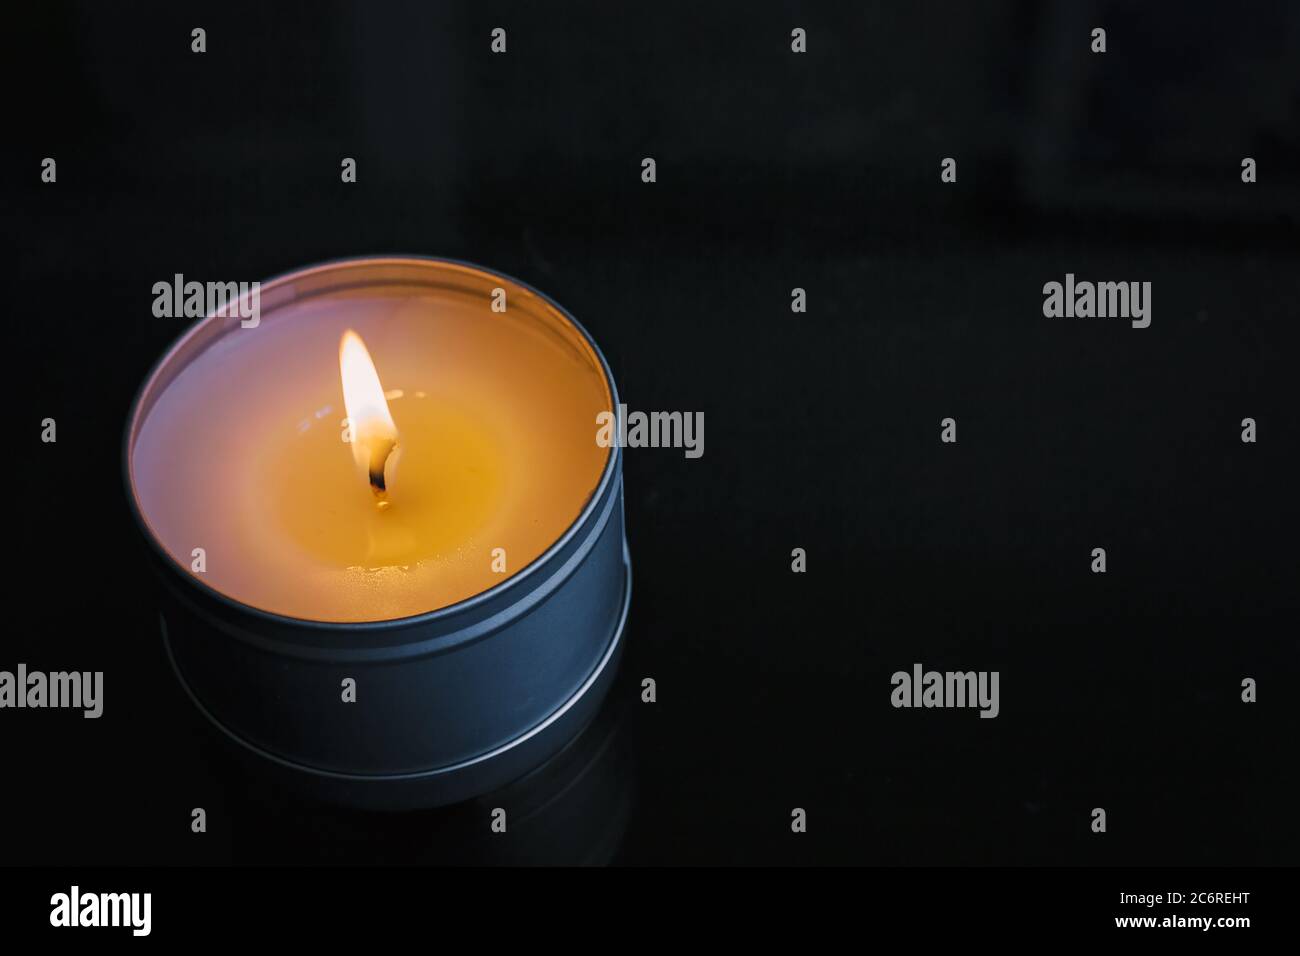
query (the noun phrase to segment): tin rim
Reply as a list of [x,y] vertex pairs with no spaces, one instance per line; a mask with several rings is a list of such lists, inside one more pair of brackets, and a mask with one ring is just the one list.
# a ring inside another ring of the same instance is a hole
[[[423,624],[444,621],[482,607],[538,576],[581,532],[605,500],[621,470],[622,448],[614,442],[597,485],[573,522],[542,554],[512,576],[462,601],[414,615],[374,621],[338,622],[294,617],[258,608],[239,600],[182,571],[173,556],[167,552],[150,527],[138,502],[131,461],[132,439],[141,420],[142,403],[170,361],[215,315],[201,317],[175,339],[148,371],[130,406],[122,442],[122,469],[127,500],[133,519],[154,553],[173,574],[228,609],[285,628],[326,633],[399,630]],[[262,284],[264,288],[286,284],[315,273],[334,268],[374,264],[429,263],[462,267],[515,284],[548,304],[576,329],[595,355],[609,391],[613,410],[619,407],[617,387],[604,354],[590,333],[564,306],[531,285],[508,274],[466,260],[424,255],[391,254],[385,255],[342,257],[323,261],[273,276]]]

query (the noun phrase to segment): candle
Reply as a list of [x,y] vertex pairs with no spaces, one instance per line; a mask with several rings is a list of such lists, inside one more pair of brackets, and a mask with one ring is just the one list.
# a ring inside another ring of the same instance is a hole
[[[483,592],[537,559],[572,524],[599,482],[610,451],[596,443],[596,415],[611,408],[610,389],[591,345],[560,312],[533,292],[463,267],[441,268],[436,286],[367,273],[367,285],[291,300],[250,329],[232,321],[204,336],[203,349],[176,371],[143,418],[129,464],[143,519],[169,555],[208,586],[251,607],[295,618],[340,622],[387,620],[428,612]],[[376,479],[386,485],[378,496],[368,473],[371,454],[382,454]],[[505,289],[504,312],[492,312],[494,288]]]
[[622,448],[597,441],[599,423],[619,403],[607,364],[586,332],[558,305],[522,283],[465,263],[408,257],[346,260],[302,270],[260,285],[260,316],[243,323],[244,308],[212,313],[183,335],[151,372],[132,410],[123,451],[128,497],[159,573],[164,644],[181,686],[235,752],[283,786],[352,806],[395,809],[448,803],[503,785],[559,751],[594,717],[618,664],[632,581],[622,515]]

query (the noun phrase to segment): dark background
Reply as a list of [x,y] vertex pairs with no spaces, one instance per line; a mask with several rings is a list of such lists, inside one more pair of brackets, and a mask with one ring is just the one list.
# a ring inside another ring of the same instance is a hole
[[[10,457],[8,609],[0,668],[105,670],[106,713],[98,722],[62,711],[4,711],[1,864],[389,860],[667,863],[1274,864],[1300,860],[1297,771],[1297,296],[1300,284],[1300,14],[1294,4],[943,3],[734,5],[486,4],[30,5],[7,16],[4,175],[7,365],[18,437]],[[166,670],[146,563],[125,505],[119,468],[121,432],[135,388],[182,324],[152,317],[152,283],[172,277],[250,281],[327,258],[387,251],[463,257],[520,277],[567,305],[600,342],[630,407],[705,412],[705,456],[631,449],[626,462],[627,520],[636,578],[622,680],[599,723],[553,766],[516,786],[509,846],[482,838],[496,795],[450,810],[389,818],[314,809],[267,792],[222,761]],[[891,709],[889,674],[919,661],[929,668],[1001,671],[1001,715]],[[1065,276],[1153,282],[1153,322],[1043,318],[1041,286]],[[1088,53],[1091,27],[1107,27],[1109,53]],[[37,422],[57,418],[58,444],[41,445]],[[641,677],[658,680],[659,703],[638,702]],[[958,158],[958,184],[940,184],[942,157]],[[1107,548],[1109,573],[1089,573],[1090,550]],[[958,419],[958,445],[938,441],[944,416]],[[494,26],[508,29],[508,54],[488,52]],[[1240,183],[1241,157],[1258,160],[1259,183]],[[190,834],[193,806],[207,808],[209,833]],[[40,183],[42,157],[58,159],[58,184]],[[340,183],[342,157],[358,159],[358,184]],[[790,573],[791,548],[808,549],[808,573]],[[809,833],[789,832],[794,806],[808,809]],[[792,27],[808,30],[808,54],[790,53]],[[808,290],[808,314],[790,313],[793,286]],[[1258,444],[1238,440],[1245,416],[1259,421]],[[1245,676],[1259,681],[1258,704],[1239,701]],[[194,26],[207,29],[208,53],[189,52]],[[1089,832],[1095,806],[1108,810],[1108,833]],[[644,156],[658,160],[658,183],[640,182]]]

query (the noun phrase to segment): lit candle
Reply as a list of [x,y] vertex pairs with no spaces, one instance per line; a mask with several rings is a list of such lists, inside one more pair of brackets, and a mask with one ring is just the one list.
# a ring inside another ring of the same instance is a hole
[[[270,612],[307,620],[349,622],[402,618],[450,605],[488,589],[535,560],[573,523],[600,479],[610,451],[596,443],[596,415],[611,408],[610,389],[591,346],[564,316],[532,292],[468,270],[462,276],[443,266],[437,287],[379,283],[286,302],[251,329],[232,322],[174,375],[143,418],[130,462],[142,517],[168,553],[185,569],[195,567],[194,550],[203,549],[198,580],[237,601]],[[504,312],[492,312],[492,288],[505,288]]]
[[617,666],[632,581],[622,517],[622,449],[598,443],[599,423],[618,403],[607,365],[585,330],[548,298],[517,281],[467,264],[418,257],[341,260],[261,284],[260,320],[245,327],[238,315],[211,314],[183,336],[155,367],[133,407],[124,450],[129,499],[160,571],[164,638],[179,680],[199,708],[238,749],[283,784],[348,804],[395,808],[446,803],[501,785],[560,750],[594,715]]

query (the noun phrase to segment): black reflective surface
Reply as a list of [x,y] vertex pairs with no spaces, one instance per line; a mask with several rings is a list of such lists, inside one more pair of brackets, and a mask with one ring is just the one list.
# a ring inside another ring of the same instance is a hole
[[[25,710],[4,712],[6,863],[406,862],[1255,864],[1297,861],[1296,462],[1300,28],[1289,4],[1263,4],[1247,18],[1180,4],[1138,12],[1103,3],[1068,16],[1034,4],[986,3],[947,9],[707,11],[673,4],[628,11],[439,5],[436,9],[309,4],[45,8],[26,10],[4,160],[9,360],[19,452],[10,457],[10,630],[0,666],[105,671],[105,717]],[[122,425],[137,383],[181,326],[151,315],[152,283],[173,277],[250,281],[333,256],[408,251],[471,259],[518,276],[566,305],[599,340],[631,409],[705,412],[705,456],[632,448],[625,466],[627,527],[637,577],[622,673],[608,714],[546,779],[436,815],[375,819],[286,804],[216,759],[166,670],[143,552],[134,542],[118,471]],[[999,670],[1002,712],[893,710],[889,675],[918,661],[930,669]],[[1153,282],[1153,324],[1043,318],[1041,287],[1065,277]],[[520,807],[517,843],[492,842],[485,815],[504,803]],[[1109,53],[1079,56],[1093,19],[1109,27]],[[57,418],[58,444],[40,445],[37,422]],[[508,28],[508,54],[488,53],[492,27]],[[942,157],[959,159],[958,183],[938,182]],[[42,157],[58,158],[58,184],[38,181]],[[809,53],[789,53],[794,25],[809,30]],[[959,443],[940,444],[939,421],[957,418]],[[188,52],[192,27],[208,29],[208,53]],[[358,159],[358,183],[339,183],[341,158]],[[1241,157],[1258,159],[1259,182],[1240,183]],[[190,833],[190,809],[208,809],[208,834]],[[1089,811],[1109,812],[1105,838],[1089,833]],[[1258,680],[1259,703],[1240,703],[1242,678]],[[789,832],[793,807],[808,810],[808,833]],[[1096,546],[1109,554],[1105,576],[1087,570]],[[807,549],[808,573],[790,573],[793,547]],[[791,288],[807,290],[808,313],[790,312]],[[1239,442],[1245,416],[1258,420],[1258,443]],[[657,183],[640,182],[644,156],[657,158]],[[640,702],[642,678],[657,680],[657,703]]]

